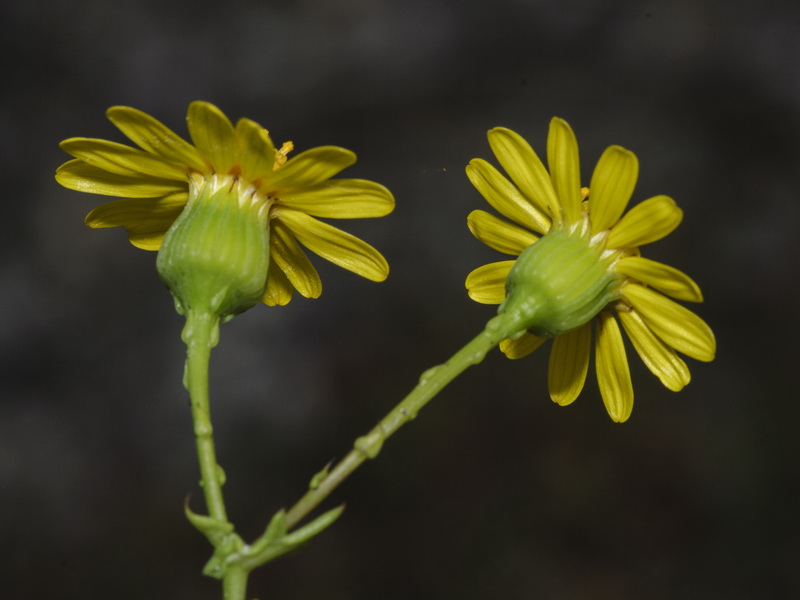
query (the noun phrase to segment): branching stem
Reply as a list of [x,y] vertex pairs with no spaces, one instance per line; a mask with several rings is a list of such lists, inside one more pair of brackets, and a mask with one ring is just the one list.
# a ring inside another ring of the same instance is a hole
[[368,433],[355,441],[353,449],[328,473],[320,479],[316,477],[314,483],[308,491],[286,514],[287,524],[290,529],[297,525],[354,471],[368,458],[376,458],[384,442],[403,425],[416,417],[417,413],[451,381],[469,367],[482,361],[488,351],[508,335],[501,326],[500,318],[496,317],[489,322],[484,330],[446,362],[424,372],[420,378],[418,385],[397,405]]

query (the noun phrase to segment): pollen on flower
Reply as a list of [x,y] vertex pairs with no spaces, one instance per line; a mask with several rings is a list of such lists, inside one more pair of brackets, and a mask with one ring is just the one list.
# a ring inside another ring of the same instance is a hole
[[277,169],[285,164],[287,160],[287,156],[294,148],[293,141],[288,141],[283,143],[280,149],[275,149],[275,157],[273,169]]
[[623,299],[621,298],[607,308],[612,309],[617,312],[632,312],[632,307]]

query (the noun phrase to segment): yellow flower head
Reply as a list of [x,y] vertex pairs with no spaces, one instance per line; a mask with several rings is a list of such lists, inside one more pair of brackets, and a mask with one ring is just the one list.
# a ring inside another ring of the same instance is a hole
[[108,109],[107,116],[138,148],[99,139],[73,138],[61,142],[61,148],[76,158],[59,167],[55,177],[60,184],[73,190],[122,198],[99,206],[88,214],[85,221],[91,228],[124,226],[133,245],[146,250],[159,250],[168,232],[186,207],[195,203],[231,201],[249,214],[256,216],[266,231],[263,240],[268,246],[266,259],[259,263],[264,270],[260,299],[267,305],[283,305],[289,302],[295,289],[304,297],[317,298],[322,292],[321,279],[300,245],[328,260],[373,281],[382,281],[388,276],[388,265],[381,254],[363,241],[315,218],[360,218],[384,216],[393,210],[394,200],[390,192],[378,183],[356,179],[330,179],[357,160],[354,153],[343,148],[331,146],[313,148],[287,160],[293,145],[289,141],[276,150],[266,130],[252,120],[240,119],[235,125],[213,104],[198,101],[188,105],[187,122],[191,144],[149,115],[130,107],[118,106]]
[[698,316],[663,295],[690,302],[702,302],[702,295],[696,283],[675,268],[641,257],[639,247],[665,237],[681,222],[682,212],[671,198],[662,195],[645,200],[623,215],[638,178],[638,160],[634,154],[616,145],[605,149],[594,170],[589,188],[581,187],[578,148],[574,133],[566,122],[556,117],[551,121],[547,144],[548,171],[525,139],[509,129],[495,128],[488,132],[489,144],[511,181],[483,159],[474,159],[466,168],[469,179],[491,206],[514,224],[479,209],[468,215],[468,227],[479,240],[494,249],[520,258],[483,265],[469,274],[465,283],[471,298],[480,303],[501,304],[500,312],[514,313],[510,320],[520,324],[499,346],[509,358],[522,358],[537,349],[549,336],[554,338],[550,354],[548,384],[552,400],[562,406],[573,402],[583,388],[588,369],[593,326],[595,330],[595,366],[602,398],[613,421],[627,421],[633,406],[633,389],[619,322],[645,364],[669,390],[678,391],[691,381],[688,368],[677,352],[705,362],[713,360],[716,346],[712,331]]

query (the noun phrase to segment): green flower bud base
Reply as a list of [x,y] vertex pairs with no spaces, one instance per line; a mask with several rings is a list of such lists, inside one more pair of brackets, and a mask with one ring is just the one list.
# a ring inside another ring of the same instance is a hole
[[192,187],[192,195],[187,205],[167,233],[157,259],[158,272],[175,297],[177,310],[182,314],[192,311],[220,316],[224,321],[252,307],[261,299],[266,286],[269,258],[269,239],[268,206],[263,203],[251,203],[252,194],[238,190],[237,179],[225,179],[221,185],[204,181],[198,188]]
[[518,337],[527,331],[540,337],[554,337],[578,328],[592,319],[610,302],[617,298],[617,277],[609,270],[610,260],[602,257],[600,248],[591,244],[591,240],[586,235],[566,229],[554,229],[522,252],[509,273],[506,284],[507,294],[505,301],[499,307],[498,314],[502,316],[509,338]]

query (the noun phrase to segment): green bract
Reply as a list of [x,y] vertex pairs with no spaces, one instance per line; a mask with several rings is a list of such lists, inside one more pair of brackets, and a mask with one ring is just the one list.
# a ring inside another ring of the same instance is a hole
[[542,337],[555,337],[581,327],[598,314],[606,305],[617,297],[617,279],[609,268],[609,262],[602,258],[600,249],[590,244],[588,237],[565,229],[552,229],[549,233],[523,251],[512,267],[506,280],[507,296],[497,312],[505,317],[513,337],[529,332]]
[[205,183],[196,194],[192,194],[185,208],[168,231],[158,254],[157,265],[158,272],[175,297],[177,310],[183,315],[191,311],[215,315],[225,320],[252,307],[261,300],[266,287],[269,262],[269,234],[267,205],[260,203],[253,203],[240,192],[235,182],[228,180],[223,187],[217,188]]

